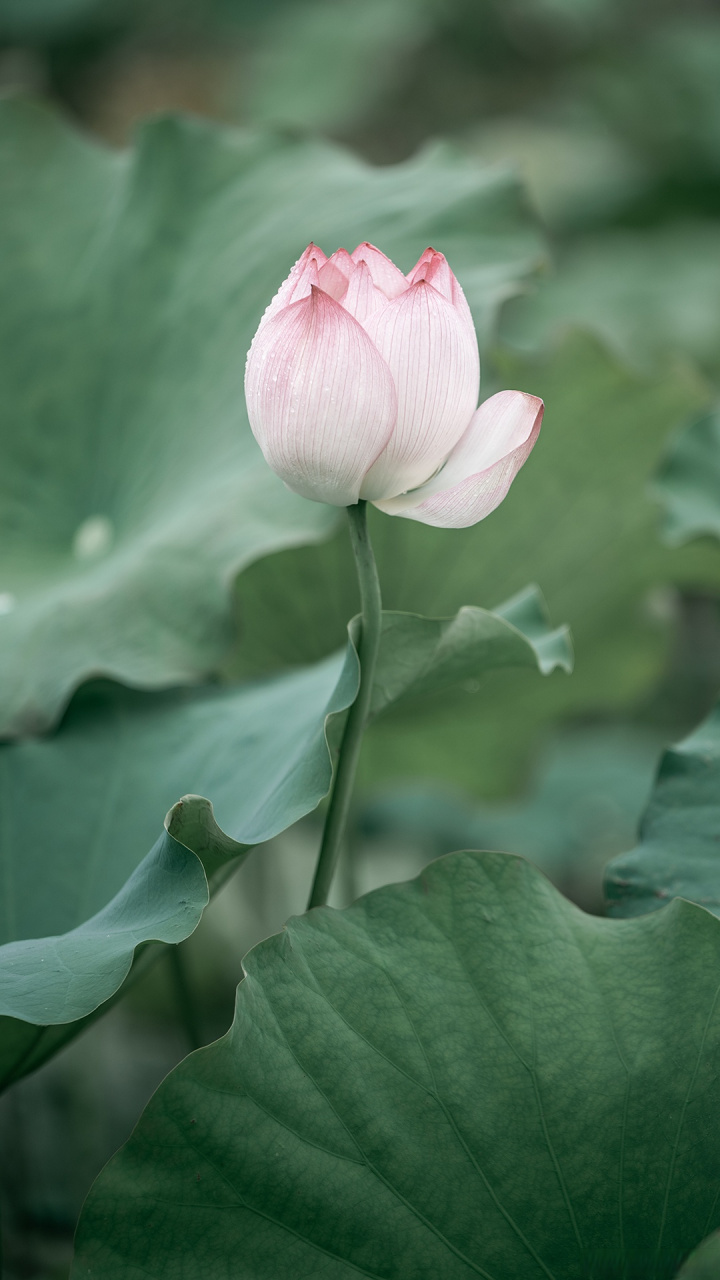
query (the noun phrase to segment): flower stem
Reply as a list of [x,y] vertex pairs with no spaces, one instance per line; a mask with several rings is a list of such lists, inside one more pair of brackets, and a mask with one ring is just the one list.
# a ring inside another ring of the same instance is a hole
[[360,687],[355,701],[350,708],[344,731],[313,885],[307,909],[322,905],[327,902],[345,831],[363,735],[368,717],[376,661],[380,645],[382,622],[382,606],[379,580],[367,526],[367,501],[360,499],[357,504],[347,508],[351,541],[358,575],[362,610],[361,631],[358,647],[360,666]]

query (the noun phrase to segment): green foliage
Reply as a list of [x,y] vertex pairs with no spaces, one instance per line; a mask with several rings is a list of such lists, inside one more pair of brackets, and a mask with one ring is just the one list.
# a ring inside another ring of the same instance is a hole
[[343,911],[322,909],[296,920],[248,954],[232,1029],[222,1040],[185,1060],[158,1089],[130,1141],[95,1183],[81,1218],[73,1278],[220,1277],[374,1276],[515,1277],[562,1280],[616,1276],[661,1280],[672,1276],[687,1252],[720,1221],[716,1184],[720,1146],[720,1026],[716,1009],[720,923],[691,904],[678,902],[665,912],[632,922],[603,921],[580,913],[523,859],[488,853],[452,855],[432,865],[413,883],[381,889]]
[[[243,856],[251,846],[271,837],[314,808],[330,787],[331,763],[325,736],[325,718],[346,708],[357,693],[357,661],[351,649],[311,669],[255,686],[150,697],[111,686],[86,691],[74,701],[56,737],[1,747],[4,828],[0,840],[0,873],[4,887],[0,923],[0,1083],[6,1083],[38,1065],[81,1027],[77,1024],[113,996],[127,976],[137,947],[152,940],[175,944],[193,932],[208,901],[208,883]],[[228,838],[215,824],[209,802],[193,794],[170,810],[164,834],[155,843],[161,815],[184,793],[202,790],[212,795],[219,818],[233,836]]]
[[632,850],[615,858],[608,866],[606,876],[606,896],[613,915],[634,916],[653,911],[674,897],[688,898],[720,916],[720,707],[716,707],[702,724],[688,738],[664,752],[647,810],[641,824],[639,845]]
[[691,1254],[678,1274],[678,1280],[716,1280],[720,1272],[720,1232],[715,1232],[695,1250]]
[[680,545],[697,537],[710,535],[720,539],[720,412],[716,409],[694,421],[674,438],[662,459],[654,477],[653,492],[664,508],[663,532],[670,545]]
[[525,795],[505,805],[476,805],[457,791],[424,782],[388,789],[369,801],[360,814],[360,833],[388,841],[412,842],[429,858],[460,848],[512,850],[534,861],[558,886],[595,903],[605,863],[632,843],[653,779],[658,753],[657,737],[623,726],[599,724],[567,730],[543,750]]
[[[575,334],[547,361],[503,354],[498,363],[501,383],[543,396],[547,409],[539,442],[500,508],[474,528],[450,532],[371,512],[372,532],[386,607],[434,616],[451,615],[465,603],[490,606],[531,579],[541,583],[552,617],[570,623],[578,660],[572,680],[529,681],[513,676],[511,688],[502,674],[449,695],[406,706],[405,713],[372,728],[362,770],[366,786],[401,778],[433,778],[477,794],[503,794],[514,788],[547,727],[568,715],[629,708],[651,689],[660,674],[668,650],[668,631],[646,602],[666,583],[720,585],[720,561],[712,549],[699,546],[671,552],[658,543],[655,508],[643,497],[668,433],[688,410],[706,402],[707,388],[688,372],[675,369],[651,378],[632,373],[593,341]],[[229,670],[249,674],[316,659],[342,640],[346,620],[357,608],[353,571],[344,535],[315,550],[284,552],[250,568],[237,583],[237,610],[243,646]]]
[[[315,808],[329,789],[332,769],[325,731],[353,700],[358,688],[358,658],[351,641],[344,652],[305,670],[251,685],[150,696],[131,692],[116,685],[86,688],[74,701],[56,737],[0,747],[4,787],[0,866],[4,890],[0,927],[0,1084],[33,1068],[80,1028],[78,1024],[116,993],[127,976],[137,947],[151,940],[177,944],[194,930],[208,901],[208,881],[237,862],[253,845],[266,841]],[[550,630],[538,591],[530,588],[496,615],[469,608],[450,621],[386,613],[372,708],[376,715],[406,695],[444,687],[497,666],[528,666],[547,672],[557,665],[570,669],[572,657],[565,629]],[[210,794],[224,831],[215,823],[210,802],[193,793],[170,809],[165,831],[153,846],[160,816],[182,792]]]
[[503,335],[513,346],[531,350],[552,344],[575,324],[597,334],[618,357],[647,372],[662,368],[678,351],[686,352],[712,373],[720,371],[720,230],[715,222],[671,222],[657,230],[612,230],[581,238],[560,254],[557,267],[532,296],[510,305],[503,322]]
[[249,112],[255,120],[313,129],[328,128],[334,131],[355,121],[374,106],[396,77],[398,61],[410,55],[427,36],[429,7],[426,0],[365,0],[361,5],[348,0],[317,0],[282,9],[264,29],[261,49],[252,66],[254,90],[250,95]]
[[572,652],[567,626],[551,630],[544,601],[537,587],[529,587],[491,613],[473,606],[464,606],[454,618],[435,619],[387,611],[383,613],[383,629],[369,713],[374,717],[406,696],[420,697],[440,692],[499,667],[530,667],[548,675],[558,667],[569,673],[572,669]]
[[243,400],[243,359],[263,310],[301,249],[313,237],[330,249],[371,237],[408,269],[430,241],[441,240],[466,285],[485,339],[492,330],[498,305],[538,260],[538,243],[520,209],[516,185],[506,174],[479,168],[437,147],[406,165],[374,170],[330,145],[226,131],[197,121],[164,120],[147,125],[133,154],[114,154],[72,132],[44,108],[23,101],[8,101],[0,109],[0,238],[5,246],[0,284],[3,419],[0,428],[0,533],[4,550],[0,581],[0,734],[38,731],[56,719],[74,688],[91,674],[106,674],[135,686],[154,687],[196,679],[217,665],[230,640],[229,589],[238,569],[280,547],[312,542],[328,534],[337,513],[290,494],[267,467],[248,429]]

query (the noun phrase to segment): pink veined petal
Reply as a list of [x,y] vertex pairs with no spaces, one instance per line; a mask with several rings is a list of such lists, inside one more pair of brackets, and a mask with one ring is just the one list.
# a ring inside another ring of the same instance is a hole
[[474,324],[468,303],[461,287],[443,254],[428,247],[406,278],[411,285],[421,279],[425,279],[455,306],[465,325],[475,333]]
[[407,276],[407,282],[411,285],[423,279],[434,286],[448,301],[453,302],[453,282],[455,278],[444,255],[429,247],[423,254]]
[[438,474],[412,493],[375,504],[386,513],[406,517],[435,526],[460,528],[475,524],[491,513],[504,499],[515,476],[529,456],[540,431],[544,409],[542,399],[516,391],[503,391],[491,397],[477,409],[467,430]]
[[269,464],[291,489],[305,497],[339,506],[356,504],[363,477],[385,445],[393,429],[397,407],[395,391],[390,371],[360,324],[343,307],[315,286],[308,297],[286,307],[263,326],[251,347],[246,368],[245,389],[251,427]]
[[364,327],[391,370],[397,391],[398,411],[396,427],[386,447],[364,480],[360,496],[373,500],[394,497],[421,484],[443,463],[467,426],[477,403],[479,384],[479,358],[475,334],[466,327],[454,306],[422,279],[400,296],[369,316]]
[[354,270],[354,264],[346,249],[342,248],[335,251],[320,268],[317,282],[322,290],[337,301],[341,301],[347,289],[350,278]]
[[367,242],[363,242],[357,246],[350,256],[354,264],[365,263],[369,269],[372,280],[376,288],[380,289],[387,299],[392,299],[399,296],[406,291],[408,284],[403,274],[395,264],[383,253],[373,245]]
[[297,261],[264,312],[257,332],[276,314],[288,305],[310,295],[311,286],[318,284],[319,271],[327,261],[325,253],[311,242]]
[[370,271],[364,260],[360,260],[354,268],[346,293],[342,300],[342,306],[364,326],[367,318],[387,303],[387,299],[384,293],[374,285]]

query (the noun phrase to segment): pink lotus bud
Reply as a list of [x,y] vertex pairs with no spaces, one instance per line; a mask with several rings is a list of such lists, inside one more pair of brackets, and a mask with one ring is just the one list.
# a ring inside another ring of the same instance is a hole
[[300,258],[264,314],[248,356],[245,388],[251,426],[269,464],[291,489],[310,499],[348,506],[365,497],[386,511],[433,524],[459,527],[479,521],[499,504],[535,442],[542,418],[542,401],[518,392],[501,392],[476,409],[479,385],[479,357],[472,317],[463,293],[443,254],[428,248],[407,277],[375,247],[364,242],[350,254],[340,248],[329,258],[312,243]]

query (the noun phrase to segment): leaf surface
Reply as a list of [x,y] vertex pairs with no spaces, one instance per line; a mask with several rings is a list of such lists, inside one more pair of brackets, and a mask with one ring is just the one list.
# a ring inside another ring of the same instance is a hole
[[686,739],[665,751],[662,757],[648,805],[640,825],[639,842],[635,848],[613,859],[607,866],[605,889],[609,909],[613,915],[632,916],[653,911],[675,897],[688,898],[720,916],[720,707],[716,706],[703,723]]
[[[325,736],[326,719],[348,707],[357,692],[358,666],[353,648],[307,670],[232,690],[214,689],[152,696],[132,693],[117,686],[90,687],[75,699],[57,736],[0,747],[3,806],[0,867],[4,889],[0,906],[0,1084],[38,1065],[78,1028],[80,1022],[115,994],[128,974],[137,948],[150,941],[177,943],[193,932],[209,899],[209,887],[254,846],[278,833],[315,807],[330,787],[332,764]],[[176,796],[206,790],[228,835],[215,823],[212,804],[197,794]],[[161,815],[171,806],[163,833],[156,839]]]
[[97,1179],[80,1221],[73,1279],[191,1278],[281,1280],[300,1277],[420,1279],[565,1280],[622,1274],[668,1280],[697,1240],[720,1221],[719,923],[687,902],[642,920],[617,922],[583,915],[524,860],[503,854],[462,853],[434,862],[417,881],[378,890],[342,912],[323,908],[296,920],[248,954],[232,1029],[221,1041],[187,1058],[159,1088],[128,1143]]

